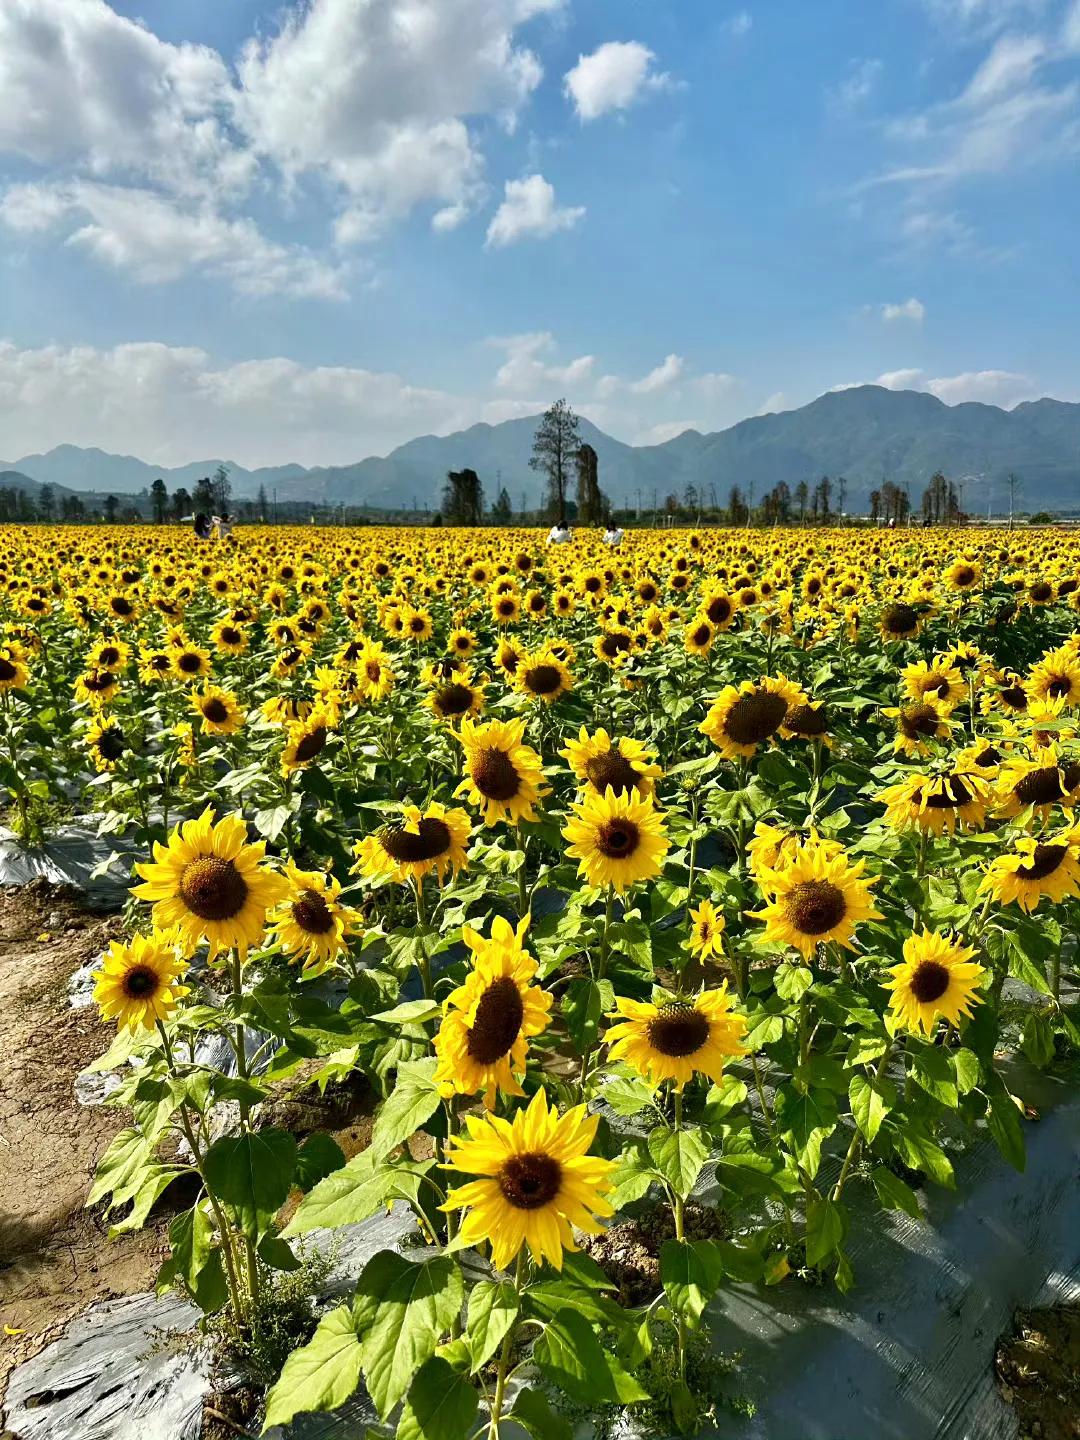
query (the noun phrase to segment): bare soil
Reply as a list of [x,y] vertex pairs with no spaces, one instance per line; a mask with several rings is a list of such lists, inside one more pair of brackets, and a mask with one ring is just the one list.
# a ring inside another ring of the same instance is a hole
[[999,1341],[995,1357],[995,1371],[1002,1397],[1016,1410],[1021,1440],[1080,1440],[1080,1306],[1063,1306],[1054,1308],[1017,1311],[1015,1333]]
[[[664,1242],[675,1237],[674,1219],[668,1205],[656,1205],[637,1218],[616,1223],[598,1235],[580,1237],[582,1249],[603,1268],[610,1280],[618,1287],[614,1298],[624,1306],[633,1307],[650,1302],[661,1290],[659,1255]],[[691,1202],[686,1205],[684,1215],[684,1234],[687,1240],[724,1239],[731,1233],[725,1213],[712,1207]]]
[[11,1368],[58,1335],[69,1319],[92,1302],[148,1289],[164,1253],[167,1216],[138,1233],[107,1240],[109,1222],[99,1209],[82,1209],[98,1158],[127,1120],[122,1110],[77,1105],[74,1088],[77,1074],[107,1049],[115,1031],[99,1022],[95,1008],[70,1009],[66,982],[79,967],[96,958],[120,929],[118,919],[86,911],[74,890],[39,880],[24,888],[0,890],[0,1121],[0,1154],[5,1180],[0,1210],[0,1399]]

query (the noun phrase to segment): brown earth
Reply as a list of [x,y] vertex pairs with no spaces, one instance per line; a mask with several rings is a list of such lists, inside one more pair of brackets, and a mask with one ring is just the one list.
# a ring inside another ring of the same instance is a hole
[[127,1120],[124,1111],[77,1105],[74,1090],[76,1075],[108,1048],[116,1030],[99,1022],[94,1006],[75,1010],[68,1005],[67,981],[78,968],[96,957],[120,929],[120,920],[84,910],[75,891],[39,880],[24,888],[0,890],[0,1138],[4,1182],[0,1213],[0,1382],[1,1398],[9,1370],[58,1334],[71,1317],[95,1301],[148,1289],[163,1257],[167,1217],[151,1222],[143,1232],[106,1240],[110,1221],[96,1208],[88,1212],[82,1208],[98,1158]]
[[1054,1308],[1017,1311],[1015,1333],[999,1342],[995,1358],[995,1370],[1001,1395],[1016,1410],[1021,1440],[1080,1440],[1080,1306],[1062,1306]]

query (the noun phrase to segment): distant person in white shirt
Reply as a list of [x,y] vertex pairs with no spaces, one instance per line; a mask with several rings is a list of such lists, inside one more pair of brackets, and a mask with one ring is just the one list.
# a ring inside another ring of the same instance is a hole
[[624,538],[624,530],[613,524],[608,526],[604,534],[603,539],[604,543],[611,548],[619,548]]
[[550,530],[547,545],[571,543],[572,539],[572,533],[569,527],[564,523],[554,525]]
[[225,513],[223,516],[213,516],[213,524],[217,537],[222,540],[226,539],[231,535],[233,527],[233,521],[230,513]]

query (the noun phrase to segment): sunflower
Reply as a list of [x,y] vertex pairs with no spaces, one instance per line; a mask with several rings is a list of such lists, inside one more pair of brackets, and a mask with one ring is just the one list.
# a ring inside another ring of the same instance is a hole
[[187,963],[177,954],[177,933],[154,930],[150,935],[135,935],[129,944],[113,941],[102,957],[101,968],[91,973],[95,982],[93,997],[99,1007],[103,1021],[116,1020],[118,1028],[153,1029],[156,1023],[167,1021],[179,1000],[190,991],[177,982]]
[[947,586],[952,590],[963,593],[973,590],[979,585],[982,573],[981,566],[976,562],[962,558],[954,562],[946,572],[945,579]]
[[928,699],[936,701],[947,714],[967,695],[967,689],[963,676],[955,666],[948,665],[942,660],[936,659],[929,665],[923,660],[905,667],[900,671],[905,693],[912,702],[920,703]]
[[440,885],[449,869],[456,873],[466,866],[470,823],[467,813],[459,808],[449,809],[437,802],[431,802],[423,812],[414,805],[404,805],[401,817],[361,840],[354,849],[358,872],[372,879],[388,879],[404,885],[414,880],[418,885],[428,873],[434,872]]
[[905,602],[894,602],[883,609],[880,619],[880,627],[883,638],[889,641],[898,641],[912,638],[918,634],[921,623],[921,617],[917,607]]
[[155,841],[152,861],[134,866],[143,883],[132,888],[133,896],[153,903],[154,924],[161,929],[176,927],[187,955],[203,940],[207,941],[211,961],[220,950],[236,948],[243,960],[249,947],[261,939],[266,912],[282,898],[287,882],[262,864],[266,845],[246,842],[246,826],[241,814],[227,815],[215,824],[213,808],[208,806],[199,818],[174,827],[166,846]]
[[223,653],[231,655],[239,655],[246,651],[249,643],[247,633],[241,625],[229,619],[223,619],[212,628],[211,637],[216,648]]
[[718,913],[711,901],[705,899],[696,910],[691,910],[692,930],[688,944],[691,954],[701,962],[713,957],[719,958],[723,953],[722,937],[725,927],[725,922],[722,914]]
[[1073,825],[1056,836],[1037,839],[1028,835],[1017,840],[1012,851],[996,858],[990,865],[979,888],[1003,904],[1015,903],[1028,913],[1035,910],[1044,896],[1055,904],[1080,894],[1080,826]]
[[717,631],[708,618],[700,612],[684,629],[683,640],[685,651],[690,655],[706,656],[712,647]]
[[947,740],[951,734],[951,722],[940,704],[935,699],[927,699],[899,707],[885,708],[882,713],[886,718],[895,719],[897,723],[894,751],[910,756],[923,756],[931,753],[933,740]]
[[668,1080],[680,1091],[698,1072],[719,1083],[725,1061],[748,1053],[742,1041],[747,1028],[745,1017],[733,1011],[726,981],[717,989],[704,991],[692,999],[667,1001],[659,1005],[617,997],[615,1004],[619,1021],[605,1032],[611,1060],[623,1060],[655,1087]]
[[1080,703],[1080,667],[1074,654],[1064,647],[1048,653],[1032,669],[1024,686],[1032,700],[1059,702],[1063,708],[1071,708]]
[[976,949],[963,946],[960,940],[924,929],[921,935],[914,934],[905,941],[903,948],[904,962],[889,969],[892,981],[885,984],[891,993],[889,1002],[896,1024],[914,1033],[920,1029],[928,1036],[934,1032],[938,1018],[943,1017],[951,1026],[958,1026],[961,1016],[971,1017],[971,1005],[981,1002],[975,991],[986,970],[971,961]]
[[708,588],[703,593],[701,599],[701,613],[718,632],[727,630],[734,621],[736,614],[736,607],[730,596],[721,588]]
[[244,724],[245,714],[234,694],[207,683],[201,692],[193,692],[191,699],[191,711],[201,719],[203,731],[210,734],[229,735],[239,730]]
[[[80,675],[75,682],[75,697],[97,711],[108,706],[118,695],[121,687],[119,677],[111,671],[90,670]],[[22,688],[28,681],[26,667],[9,656],[0,655],[0,689]],[[8,680],[4,670],[15,670],[17,679]]]
[[958,759],[950,774],[935,776],[917,773],[883,790],[877,798],[886,806],[886,821],[893,829],[902,830],[915,826],[937,835],[944,833],[952,834],[958,829],[978,830],[983,826],[989,796],[986,778],[973,767],[961,768]]
[[997,812],[1011,818],[1031,806],[1037,816],[1045,816],[1055,804],[1070,809],[1080,798],[1080,763],[1063,758],[1055,744],[1035,750],[1029,758],[1009,756],[998,773],[996,788]]
[[106,719],[96,718],[91,724],[86,736],[86,744],[98,773],[112,772],[129,747],[127,741],[118,721],[113,718]]
[[285,866],[285,876],[290,888],[280,905],[270,915],[267,923],[286,953],[294,960],[303,960],[302,979],[314,978],[333,966],[341,954],[347,951],[350,938],[360,929],[359,913],[340,902],[341,885],[332,875],[319,871],[302,871],[290,860]]
[[1003,674],[996,675],[984,691],[980,703],[983,714],[989,714],[992,709],[999,709],[1007,715],[1015,715],[1025,713],[1029,703],[1029,698],[1022,678],[1014,672],[1006,670]]
[[420,610],[409,607],[403,612],[403,637],[418,643],[431,639],[433,632],[432,617],[427,610]]
[[364,646],[356,665],[357,676],[360,683],[363,701],[370,704],[380,702],[388,696],[393,688],[396,678],[383,645],[376,641],[370,641]]
[[639,798],[635,790],[618,794],[610,785],[602,794],[590,790],[571,807],[571,817],[561,833],[568,840],[567,856],[579,860],[579,875],[593,888],[611,885],[621,894],[632,884],[658,875],[669,847],[660,813],[656,810],[651,797]]
[[612,741],[606,729],[600,727],[590,736],[586,727],[582,726],[577,740],[569,740],[560,755],[566,759],[578,780],[600,794],[611,788],[619,795],[633,791],[642,799],[654,794],[655,782],[663,773],[654,756],[640,741],[626,737]]
[[[0,647],[0,693],[26,688],[29,681],[29,671],[22,658],[21,651],[13,646]],[[89,698],[85,695],[80,695],[81,700]],[[78,694],[78,684],[76,690]]]
[[144,684],[160,683],[173,673],[172,654],[164,649],[152,647],[144,647],[140,652],[138,672],[140,681]]
[[764,876],[761,887],[769,900],[763,910],[750,913],[750,918],[763,920],[766,926],[762,939],[797,948],[806,960],[813,958],[818,944],[832,942],[853,950],[853,935],[856,924],[880,917],[869,890],[879,877],[864,877],[864,860],[852,864],[842,851],[830,854],[824,846],[810,842],[801,846],[789,864]]
[[781,729],[790,708],[808,703],[806,696],[797,685],[781,675],[776,677],[764,677],[757,681],[744,681],[740,686],[728,685],[721,691],[699,728],[718,748],[725,759],[753,756],[759,745],[766,742]]
[[495,721],[483,725],[468,719],[463,720],[457,736],[464,749],[464,778],[455,793],[464,796],[481,810],[486,825],[492,826],[503,820],[515,824],[536,819],[534,803],[549,790],[544,784],[541,758],[536,751],[523,743],[525,720],[520,718],[512,721]]
[[100,641],[93,646],[87,658],[86,665],[89,670],[109,671],[115,673],[122,671],[127,665],[131,653],[130,646],[124,642],[111,638]]
[[481,683],[473,681],[466,671],[454,677],[438,682],[425,700],[426,705],[438,719],[452,723],[465,716],[472,716],[481,712],[484,706],[484,688]]
[[496,662],[506,675],[512,677],[516,672],[525,652],[511,638],[504,638],[500,642],[496,655]]
[[211,666],[209,651],[189,642],[172,647],[171,662],[174,676],[182,681],[192,682],[206,677],[210,674]]
[[549,1026],[552,996],[532,983],[539,965],[522,947],[528,916],[514,929],[504,918],[495,916],[488,939],[466,925],[462,937],[473,953],[472,966],[464,983],[453,991],[444,1005],[444,1016],[434,1043],[438,1062],[434,1078],[444,1097],[483,1091],[487,1107],[492,1108],[496,1093],[523,1095],[517,1077],[525,1071],[528,1039],[543,1032]]
[[632,654],[634,647],[633,635],[623,627],[612,627],[604,630],[596,636],[593,647],[596,658],[605,663],[614,667],[624,665]]
[[571,689],[573,684],[571,673],[567,665],[549,647],[535,654],[522,656],[514,674],[514,688],[521,693],[549,705]]
[[447,641],[447,650],[449,654],[463,658],[469,658],[477,648],[477,638],[475,632],[469,629],[459,627],[451,631]]
[[312,763],[320,756],[326,745],[331,729],[331,717],[326,706],[322,704],[313,707],[306,717],[289,725],[280,764],[281,772],[285,776]]
[[599,1115],[588,1116],[582,1104],[561,1115],[549,1108],[545,1092],[538,1090],[527,1110],[519,1110],[511,1122],[492,1116],[467,1116],[468,1137],[452,1136],[443,1168],[479,1177],[450,1191],[443,1210],[467,1210],[460,1229],[461,1242],[472,1247],[484,1241],[491,1243],[493,1265],[504,1271],[526,1244],[537,1264],[546,1259],[557,1271],[562,1269],[564,1251],[577,1251],[574,1230],[596,1235],[604,1229],[595,1217],[608,1217],[614,1212],[604,1196],[611,1187],[615,1162],[586,1154],[598,1129]]
[[799,739],[819,743],[832,750],[834,742],[829,733],[829,714],[823,702],[818,702],[808,700],[804,703],[790,706],[779,732],[784,739]]

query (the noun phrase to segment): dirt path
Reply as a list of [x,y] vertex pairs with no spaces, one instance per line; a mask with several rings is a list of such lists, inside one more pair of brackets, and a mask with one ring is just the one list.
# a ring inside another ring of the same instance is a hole
[[71,1316],[95,1301],[148,1288],[164,1254],[165,1216],[139,1233],[108,1241],[105,1218],[82,1209],[97,1159],[126,1120],[123,1110],[79,1107],[73,1090],[77,1074],[106,1049],[115,1031],[99,1022],[94,1007],[71,1010],[67,994],[67,980],[80,966],[96,957],[119,928],[118,919],[87,913],[73,893],[40,881],[22,889],[0,891],[0,1160],[5,1174],[0,1211],[0,1325],[7,1327],[0,1336],[0,1405],[9,1370],[59,1332]]

